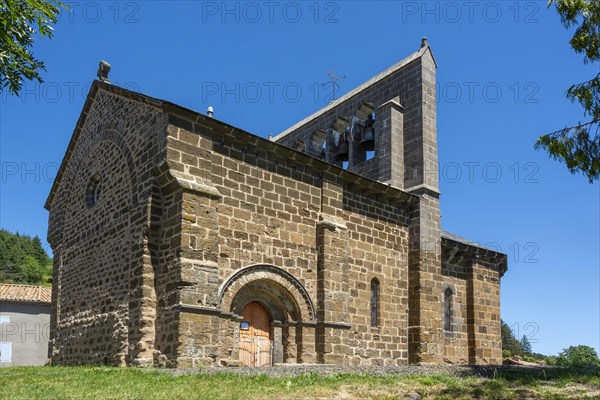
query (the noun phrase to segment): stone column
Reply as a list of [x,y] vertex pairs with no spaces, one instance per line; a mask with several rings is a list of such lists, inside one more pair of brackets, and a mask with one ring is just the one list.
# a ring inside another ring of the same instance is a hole
[[430,193],[421,193],[420,200],[413,208],[409,230],[409,333],[409,364],[434,364],[441,363],[443,326],[441,268],[440,232],[439,221],[439,200]]
[[221,343],[220,336],[220,312],[217,299],[219,286],[218,265],[219,243],[217,209],[218,201],[213,194],[197,191],[184,191],[182,198],[182,229],[181,236],[182,240],[180,256],[180,306],[181,304],[178,362],[178,366],[189,365],[194,366],[216,363],[219,356]]
[[137,366],[152,366],[155,341],[156,305],[155,268],[157,255],[156,248],[158,228],[156,221],[160,219],[160,211],[162,206],[159,192],[152,185],[146,199],[146,205],[139,221],[135,221],[136,215],[132,216],[131,226],[142,226],[140,236],[134,242],[132,250],[133,256],[130,280],[131,298],[129,305],[129,328],[130,364]]
[[435,63],[430,52],[425,52],[420,60],[419,73],[421,77],[421,84],[414,94],[422,106],[417,109],[409,110],[404,116],[404,190],[420,197],[419,201],[412,209],[409,231],[409,363],[422,364],[442,363],[443,326],[441,268],[441,236],[439,200],[435,89]]
[[[174,320],[168,323],[177,331],[167,334],[164,347],[176,347],[176,364],[180,367],[188,367],[216,363],[220,353],[221,315],[217,302],[219,282],[218,269],[219,245],[217,209],[221,195],[207,177],[187,174],[177,170],[177,163],[165,163],[160,168],[162,174],[158,179],[163,191],[163,195],[173,199],[164,202],[173,206],[169,208],[165,207],[166,219],[172,222],[166,232],[165,242],[160,247],[173,249],[174,260],[168,271],[162,272],[170,277],[164,283],[167,301],[174,315]],[[204,164],[202,171],[207,169]]]
[[284,362],[284,344],[283,333],[284,327],[281,321],[276,320],[273,321],[272,342],[273,347],[272,352],[272,364],[280,364]]
[[404,188],[404,108],[400,103],[400,99],[397,97],[380,105],[377,112],[376,139],[379,165],[379,170],[377,179],[387,182],[400,189]]
[[337,176],[327,175],[322,182],[322,197],[321,212],[317,226],[317,304],[317,346],[318,362],[329,364],[345,364],[348,353],[348,347],[345,341],[346,331],[349,326],[348,306],[349,288],[348,281],[349,263],[348,232],[343,217],[343,184]]
[[304,363],[311,364],[319,362],[316,346],[317,340],[317,322],[305,321],[296,326],[296,343],[299,356],[298,363]]
[[284,351],[283,360],[284,363],[289,363],[294,364],[298,362],[298,348],[296,339],[296,327],[295,322],[288,321],[284,323],[282,328],[283,346]]

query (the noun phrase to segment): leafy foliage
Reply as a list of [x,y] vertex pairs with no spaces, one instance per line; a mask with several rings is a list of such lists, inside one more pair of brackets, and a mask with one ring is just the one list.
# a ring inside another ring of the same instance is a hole
[[501,333],[503,357],[506,351],[510,352],[510,355],[523,355],[523,349],[521,343],[514,335],[508,324],[501,320]]
[[37,236],[33,238],[18,233],[13,234],[5,230],[0,230],[0,282],[11,283],[36,284],[47,284],[51,281],[52,265],[52,261],[42,246],[41,241]]
[[[591,183],[600,178],[600,72],[595,77],[585,82],[572,85],[566,92],[566,97],[573,102],[578,102],[584,107],[584,116],[589,117],[590,121],[561,129],[551,133],[543,135],[536,141],[535,149],[545,149],[552,157],[565,163],[571,173],[582,172]],[[600,0],[550,0],[548,6],[554,4],[565,28],[577,27],[570,43],[575,52],[584,54],[584,64],[593,63],[600,61]]]
[[34,35],[38,34],[51,39],[53,32],[52,24],[56,23],[58,14],[61,8],[67,8],[64,4],[57,0],[3,0],[0,7],[0,92],[7,88],[10,93],[18,96],[23,83],[23,79],[35,80],[41,83],[43,82],[39,72],[46,69],[44,63],[34,58],[31,51],[34,41]]
[[582,367],[600,367],[600,360],[595,350],[591,347],[583,345],[571,346],[560,353],[556,361],[556,365],[566,367],[573,367],[577,368]]

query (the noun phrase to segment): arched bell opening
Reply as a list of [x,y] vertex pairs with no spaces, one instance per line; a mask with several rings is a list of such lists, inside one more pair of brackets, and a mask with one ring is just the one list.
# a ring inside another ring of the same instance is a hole
[[350,122],[348,118],[343,117],[339,117],[331,126],[329,131],[331,138],[330,137],[333,151],[333,159],[335,163],[344,168],[347,168],[347,163],[349,159],[349,150],[352,139],[350,129]]
[[353,150],[354,157],[353,158],[355,162],[360,162],[374,158],[376,141],[375,118],[375,106],[370,103],[363,103],[356,111],[352,119],[355,146]]

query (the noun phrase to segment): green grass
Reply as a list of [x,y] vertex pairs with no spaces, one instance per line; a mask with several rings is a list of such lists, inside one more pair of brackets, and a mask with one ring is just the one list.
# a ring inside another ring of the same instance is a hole
[[156,399],[324,399],[403,399],[411,393],[416,392],[424,399],[492,399],[496,400],[529,398],[534,399],[585,399],[600,398],[600,369],[584,370],[563,369],[523,370],[512,369],[502,370],[490,378],[474,376],[456,377],[445,375],[403,375],[379,377],[368,375],[341,374],[328,376],[311,373],[290,378],[272,378],[264,375],[254,376],[243,376],[232,373],[176,375],[163,371],[128,368],[90,367],[17,367],[0,369],[0,399],[16,400],[21,399],[133,399],[149,400]]

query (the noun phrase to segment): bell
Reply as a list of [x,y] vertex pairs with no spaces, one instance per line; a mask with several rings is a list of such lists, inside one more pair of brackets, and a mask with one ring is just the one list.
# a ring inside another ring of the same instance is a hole
[[366,151],[375,151],[374,130],[373,125],[375,121],[374,120],[372,115],[370,115],[365,122],[365,125],[362,131],[361,140],[359,144],[359,149]]
[[348,156],[349,146],[348,142],[346,138],[346,134],[344,134],[339,136],[339,139],[336,147],[338,151],[337,152],[335,156],[335,161],[340,162],[348,161]]
[[342,161],[340,162],[348,161],[348,148],[349,150],[348,142],[345,141],[340,144],[339,149],[336,155],[335,156],[335,160],[338,162]]

